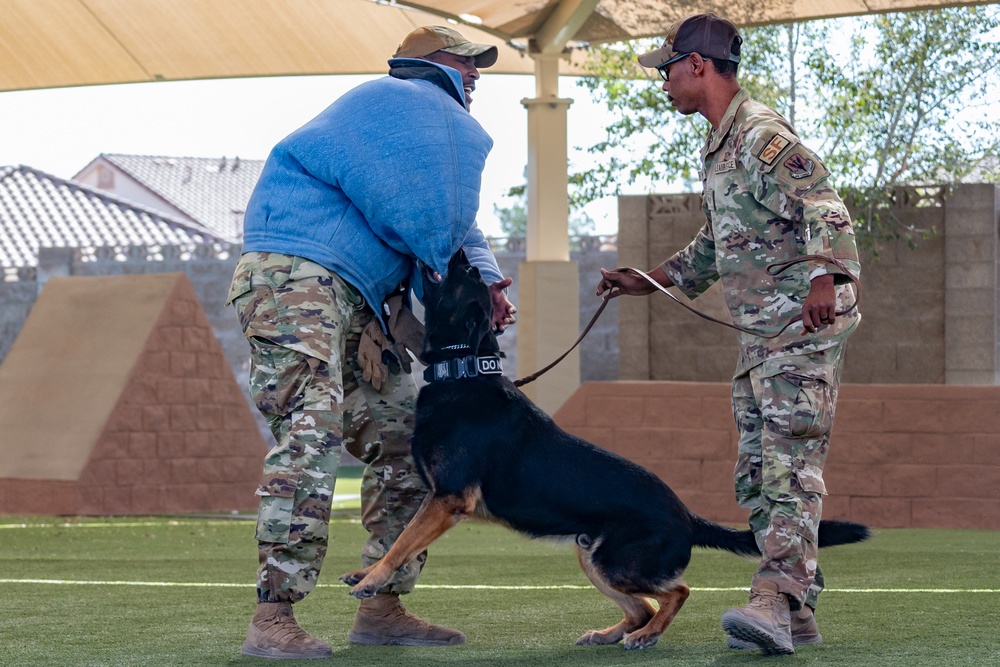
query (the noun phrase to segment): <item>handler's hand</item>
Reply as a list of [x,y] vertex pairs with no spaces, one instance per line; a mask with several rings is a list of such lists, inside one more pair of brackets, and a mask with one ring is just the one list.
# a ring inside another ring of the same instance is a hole
[[489,287],[490,294],[493,306],[493,326],[496,331],[502,331],[508,326],[513,325],[516,321],[514,315],[517,311],[516,307],[509,301],[504,290],[512,284],[513,279],[508,277],[503,280],[492,283]]
[[[601,269],[602,278],[597,287],[596,295],[601,296],[610,291],[609,298],[617,297],[622,294],[636,296],[648,295],[656,291],[656,287],[651,284],[643,277],[633,272],[619,269],[610,270]],[[671,286],[672,283],[662,270],[658,267],[647,274],[665,287]]]
[[836,295],[834,283],[834,277],[831,273],[815,277],[811,282],[810,291],[803,305],[802,312],[803,335],[815,332],[821,328],[833,324],[836,319]]

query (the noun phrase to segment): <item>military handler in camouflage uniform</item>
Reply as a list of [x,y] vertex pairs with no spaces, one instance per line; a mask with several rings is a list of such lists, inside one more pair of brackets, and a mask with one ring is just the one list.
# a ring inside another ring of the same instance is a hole
[[[277,444],[265,457],[256,536],[259,545],[258,604],[241,652],[271,658],[330,658],[331,645],[308,634],[296,623],[291,606],[315,588],[327,548],[331,502],[342,446],[367,465],[362,482],[362,522],[370,534],[360,557],[366,567],[383,557],[427,494],[414,466],[409,448],[417,390],[410,373],[409,353],[422,347],[423,326],[411,315],[405,282],[420,260],[444,275],[450,258],[461,247],[491,285],[497,329],[514,323],[514,309],[503,293],[511,279],[504,279],[475,220],[483,165],[493,142],[468,110],[480,71],[497,61],[497,47],[470,43],[454,30],[436,26],[419,28],[406,37],[389,63],[389,76],[355,88],[273,148],[249,202],[244,223],[244,245],[229,294],[251,348],[250,387],[255,403],[270,425]],[[426,555],[401,568],[381,592],[361,602],[348,641],[362,644],[451,645],[465,642],[462,632],[425,622],[403,609],[398,596],[412,591]]]
[[[853,301],[850,275],[859,276],[860,266],[849,215],[820,159],[802,144],[791,125],[773,110],[749,98],[736,77],[742,40],[732,23],[711,14],[701,14],[674,23],[662,47],[638,57],[641,65],[659,70],[671,103],[683,114],[700,113],[712,125],[702,152],[703,209],[708,220],[691,244],[648,273],[665,288],[674,285],[692,299],[720,279],[734,323],[765,336],[776,333],[796,314],[803,319],[773,339],[740,332],[740,354],[732,385],[733,410],[740,437],[734,475],[737,500],[746,509],[764,557],[752,581],[749,604],[723,614],[723,625],[732,648],[759,648],[765,653],[793,653],[794,646],[821,642],[813,611],[823,580],[817,566],[817,532],[825,488],[823,478],[846,341],[861,320],[857,310],[838,317]],[[611,290],[632,295],[648,295],[657,289],[634,273],[603,270],[597,294]],[[766,267],[807,255],[820,255],[836,262],[803,261],[772,277]]]

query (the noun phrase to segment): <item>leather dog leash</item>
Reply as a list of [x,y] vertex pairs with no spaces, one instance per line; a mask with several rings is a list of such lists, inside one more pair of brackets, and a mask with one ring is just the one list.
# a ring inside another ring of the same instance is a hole
[[[619,267],[615,271],[631,272],[640,276],[675,302],[701,318],[741,332],[767,339],[776,338],[795,322],[801,321],[801,314],[794,316],[779,330],[772,334],[765,334],[728,322],[723,321],[701,312],[683,302],[643,271],[632,267]],[[848,277],[855,286],[855,299],[853,304],[841,311],[836,311],[835,316],[842,316],[848,314],[857,308],[861,297],[861,285],[859,280],[840,260],[820,255],[806,255],[768,265],[765,271],[772,276],[777,276],[793,265],[808,261],[822,261],[836,266]],[[610,300],[621,295],[621,292],[609,292],[603,299],[601,304],[581,334],[571,347],[553,362],[535,373],[514,381],[514,385],[518,387],[533,381],[562,361],[585,338],[604,310]]]
[[621,292],[612,294],[611,292],[603,297],[601,304],[588,323],[581,334],[569,349],[551,363],[540,370],[523,378],[513,381],[513,384],[518,387],[531,382],[558,364],[578,346],[580,342],[584,339],[605,309],[610,300],[619,296]]

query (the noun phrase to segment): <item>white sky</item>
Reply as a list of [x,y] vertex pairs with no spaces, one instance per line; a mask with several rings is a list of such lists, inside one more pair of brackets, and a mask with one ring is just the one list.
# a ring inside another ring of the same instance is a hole
[[[373,76],[320,76],[166,82],[8,92],[0,92],[0,166],[21,164],[69,179],[100,153],[264,159],[277,141],[310,119],[345,91]],[[532,76],[490,75],[487,70],[479,82],[471,112],[496,141],[484,174],[479,223],[486,235],[500,235],[500,227],[493,213],[493,204],[508,205],[503,196],[511,186],[523,183],[527,154],[526,111],[520,100],[534,96],[534,80]],[[593,104],[586,89],[576,88],[576,79],[562,78],[560,96],[575,99],[569,110],[568,138],[571,164],[588,159],[587,154],[572,149],[591,145],[603,138],[609,113]],[[611,198],[590,204],[585,210],[594,220],[597,233],[614,233],[617,229],[616,202]]]

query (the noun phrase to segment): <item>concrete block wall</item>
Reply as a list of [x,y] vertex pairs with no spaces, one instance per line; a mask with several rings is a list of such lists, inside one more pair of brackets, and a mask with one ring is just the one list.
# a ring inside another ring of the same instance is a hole
[[[1000,387],[852,384],[841,387],[825,478],[829,494],[824,500],[824,517],[853,520],[884,528],[963,528],[1000,529]],[[746,523],[746,512],[734,502],[732,472],[735,463],[737,435],[732,418],[729,383],[663,382],[619,382],[585,383],[555,415],[556,422],[566,430],[642,465],[661,477],[697,515],[719,522],[736,525]]]
[[[902,188],[894,193],[893,215],[913,232],[914,246],[905,239],[882,243],[876,252],[862,252],[862,323],[848,345],[844,375],[845,382],[994,385],[1000,382],[1000,287],[998,227],[1000,204],[999,188],[991,184],[963,184],[948,188]],[[619,299],[619,380],[729,381],[738,355],[734,332],[696,317],[660,294],[647,299]],[[646,269],[655,266],[688,243],[704,223],[698,194],[621,197],[619,201],[619,263]],[[729,318],[718,283],[690,305],[714,317]]]
[[997,194],[997,186],[990,184],[961,185],[949,199],[945,212],[945,228],[944,251],[947,270],[944,283],[945,339],[945,381],[950,384],[1000,384],[1000,334],[1000,315],[998,281],[998,263],[1000,259],[997,222],[1000,218],[1000,198]]

